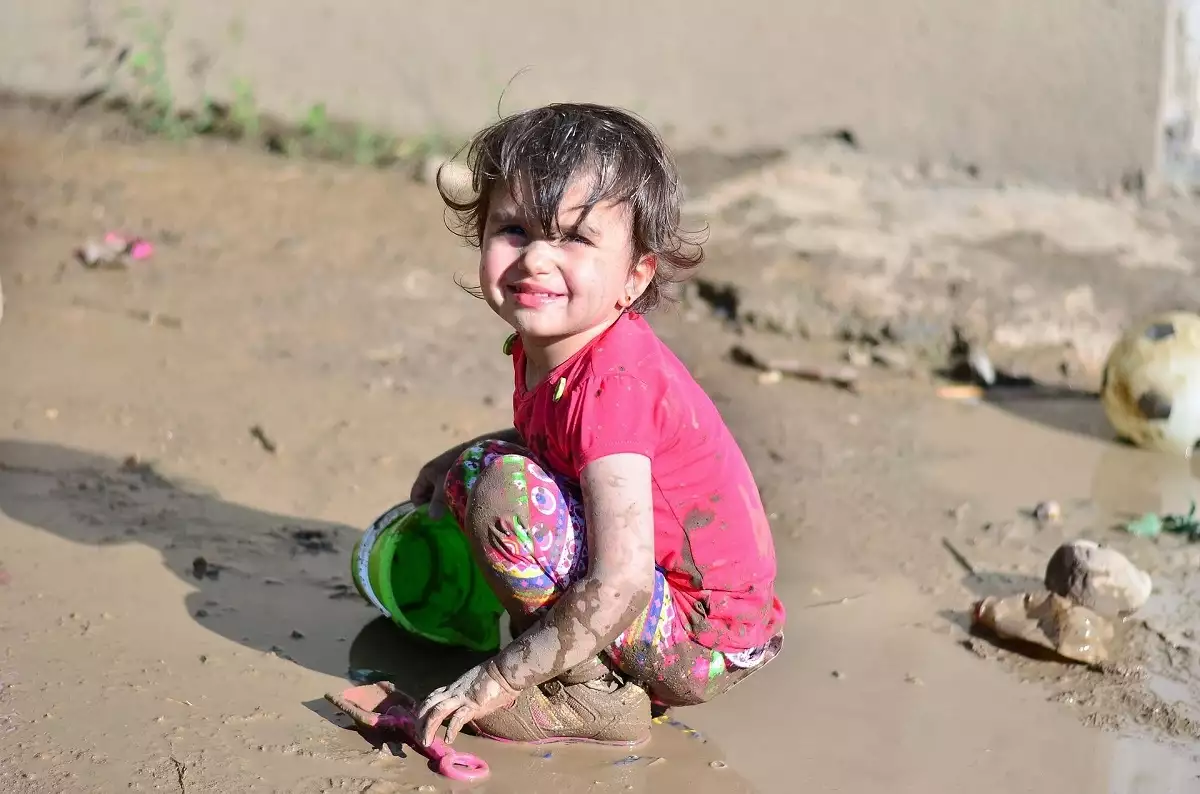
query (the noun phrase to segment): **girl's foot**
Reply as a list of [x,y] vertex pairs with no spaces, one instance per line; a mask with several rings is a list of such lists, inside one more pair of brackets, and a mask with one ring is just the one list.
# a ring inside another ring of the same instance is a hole
[[602,676],[590,681],[569,684],[557,679],[524,690],[512,705],[474,721],[473,725],[477,734],[500,741],[539,744],[566,742],[583,742],[629,746],[636,746],[650,740],[651,708],[649,696],[640,686],[622,679],[605,668]]

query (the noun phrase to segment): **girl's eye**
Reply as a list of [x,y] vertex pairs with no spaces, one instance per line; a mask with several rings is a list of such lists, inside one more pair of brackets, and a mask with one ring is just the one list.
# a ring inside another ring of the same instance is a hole
[[525,236],[525,230],[519,225],[510,224],[501,227],[498,229],[498,233],[503,236]]
[[592,244],[591,240],[578,233],[568,233],[564,235],[564,239],[569,242],[574,243],[578,243],[591,246]]

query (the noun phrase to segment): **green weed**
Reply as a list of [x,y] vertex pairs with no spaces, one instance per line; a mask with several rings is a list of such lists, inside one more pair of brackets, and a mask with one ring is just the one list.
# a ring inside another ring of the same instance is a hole
[[[204,134],[259,145],[282,155],[351,162],[364,167],[387,167],[401,161],[413,161],[435,153],[450,151],[451,137],[438,133],[401,139],[365,125],[332,120],[323,101],[313,104],[299,124],[269,123],[260,110],[253,84],[246,77],[233,80],[229,102],[222,102],[205,92],[198,108],[181,108],[171,83],[166,44],[175,22],[174,7],[167,8],[158,18],[149,17],[140,7],[123,8],[122,17],[135,23],[133,35],[135,42],[126,64],[132,80],[129,103],[124,107],[132,124],[146,132],[176,140]],[[232,20],[227,30],[234,47],[244,40],[245,30],[241,19]]]

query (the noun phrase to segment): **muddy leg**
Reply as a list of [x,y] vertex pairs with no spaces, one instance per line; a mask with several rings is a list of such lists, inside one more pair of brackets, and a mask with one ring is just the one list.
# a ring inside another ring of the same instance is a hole
[[486,441],[466,449],[447,476],[446,497],[451,511],[467,536],[478,564],[513,623],[513,635],[518,636],[530,627],[587,568],[586,541],[582,507],[566,486],[548,475],[525,448],[501,441]]
[[[446,488],[448,506],[471,542],[473,553],[492,589],[513,620],[513,636],[519,636],[543,615],[569,585],[587,573],[586,533],[582,505],[569,484],[546,473],[525,448],[501,441],[485,441],[466,450],[448,474]],[[763,660],[749,668],[732,665],[725,656],[692,642],[678,618],[672,594],[661,572],[657,572],[651,602],[635,622],[603,654],[631,680],[644,686],[661,705],[691,705],[711,700],[769,661],[779,649],[766,648]],[[609,671],[605,662],[595,658],[566,673],[560,680],[567,684],[598,679]]]
[[660,572],[656,572],[655,588],[649,606],[607,650],[615,665],[632,680],[640,682],[650,694],[656,706],[686,706],[707,702],[726,692],[771,661],[782,649],[782,633],[769,641],[763,648],[738,654],[725,654],[702,646],[691,639],[678,616],[671,589]]

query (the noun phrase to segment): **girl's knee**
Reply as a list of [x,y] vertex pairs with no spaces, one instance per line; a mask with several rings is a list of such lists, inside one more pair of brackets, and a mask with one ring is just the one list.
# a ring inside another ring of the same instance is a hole
[[461,453],[447,471],[444,487],[447,504],[451,512],[464,528],[468,504],[475,495],[482,493],[498,493],[504,490],[502,485],[506,463],[512,463],[511,456],[525,457],[529,453],[522,448],[507,442],[488,439],[469,446]]

